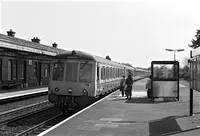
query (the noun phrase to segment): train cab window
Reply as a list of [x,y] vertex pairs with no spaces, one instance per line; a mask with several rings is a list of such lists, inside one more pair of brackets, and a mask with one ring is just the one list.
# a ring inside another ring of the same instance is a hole
[[76,62],[67,62],[66,75],[66,81],[77,82],[78,70],[78,63]]
[[64,64],[66,63],[62,62],[56,62],[55,64],[54,62],[53,73],[53,79],[51,80],[58,81],[62,81],[64,76]]
[[86,83],[90,83],[91,82],[92,74],[92,64],[85,63],[81,63],[80,65],[79,76],[79,82]]

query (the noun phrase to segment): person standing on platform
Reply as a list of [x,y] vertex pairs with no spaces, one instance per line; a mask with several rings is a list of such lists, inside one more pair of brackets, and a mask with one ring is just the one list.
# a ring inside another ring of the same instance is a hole
[[124,74],[123,77],[120,82],[120,90],[122,94],[123,97],[124,95],[124,89],[126,80]]
[[146,85],[147,93],[147,98],[149,98],[150,100],[151,96],[151,90],[152,92],[151,87],[151,75],[150,75],[148,80],[147,81]]
[[126,80],[125,85],[125,91],[127,98],[125,99],[131,99],[132,93],[132,91],[133,79],[131,74],[129,74]]

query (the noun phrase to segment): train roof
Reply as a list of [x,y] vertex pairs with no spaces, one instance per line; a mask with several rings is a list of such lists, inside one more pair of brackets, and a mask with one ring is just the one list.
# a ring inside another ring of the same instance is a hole
[[65,53],[56,55],[54,58],[57,59],[64,59],[69,58],[73,58],[77,59],[75,58],[81,59],[92,60],[98,62],[104,63],[105,64],[109,64],[117,66],[121,66],[126,67],[126,66],[117,62],[112,61],[98,56],[87,53],[82,51],[74,50],[73,51],[69,51]]
[[42,44],[33,42],[26,40],[15,37],[9,36],[2,34],[0,34],[0,42],[3,42],[3,44],[0,44],[0,47],[8,48],[16,50],[26,51],[31,52],[42,54],[53,56],[55,56],[57,54],[63,53],[67,51],[62,49],[56,48]]

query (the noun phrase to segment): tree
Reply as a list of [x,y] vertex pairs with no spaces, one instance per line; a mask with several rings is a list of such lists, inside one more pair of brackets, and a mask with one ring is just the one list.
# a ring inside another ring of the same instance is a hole
[[107,61],[108,60],[110,60],[112,59],[108,56],[106,56]]
[[184,57],[182,61],[183,67],[186,66],[188,66],[190,64],[188,63],[189,57]]
[[196,40],[194,39],[191,40],[192,44],[190,45],[189,43],[188,46],[194,49],[200,46],[200,30],[197,30],[195,37],[196,37]]
[[190,74],[189,67],[189,63],[188,62],[189,58],[188,57],[184,57],[182,62],[183,66],[183,68],[180,68],[179,73],[180,78],[182,78],[186,80],[189,80]]

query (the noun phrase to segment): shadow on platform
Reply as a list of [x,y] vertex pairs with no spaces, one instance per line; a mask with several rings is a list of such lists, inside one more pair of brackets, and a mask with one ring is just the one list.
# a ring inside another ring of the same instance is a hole
[[[135,98],[131,97],[133,98],[127,100],[125,103],[148,103],[146,104],[152,103],[156,103],[154,104],[159,103],[166,103],[171,102],[175,102],[178,101],[173,98],[158,98],[154,99],[154,101],[152,101],[152,100],[147,98],[148,97],[139,97]],[[122,100],[121,98],[120,100]]]
[[185,115],[181,116],[170,116],[162,119],[151,121],[149,123],[149,135],[152,136],[169,136],[177,134],[181,134],[182,133],[191,131],[195,130],[200,129],[199,127],[195,128],[192,128],[184,130],[181,129],[176,121],[176,118],[181,118],[186,117],[189,115]]

